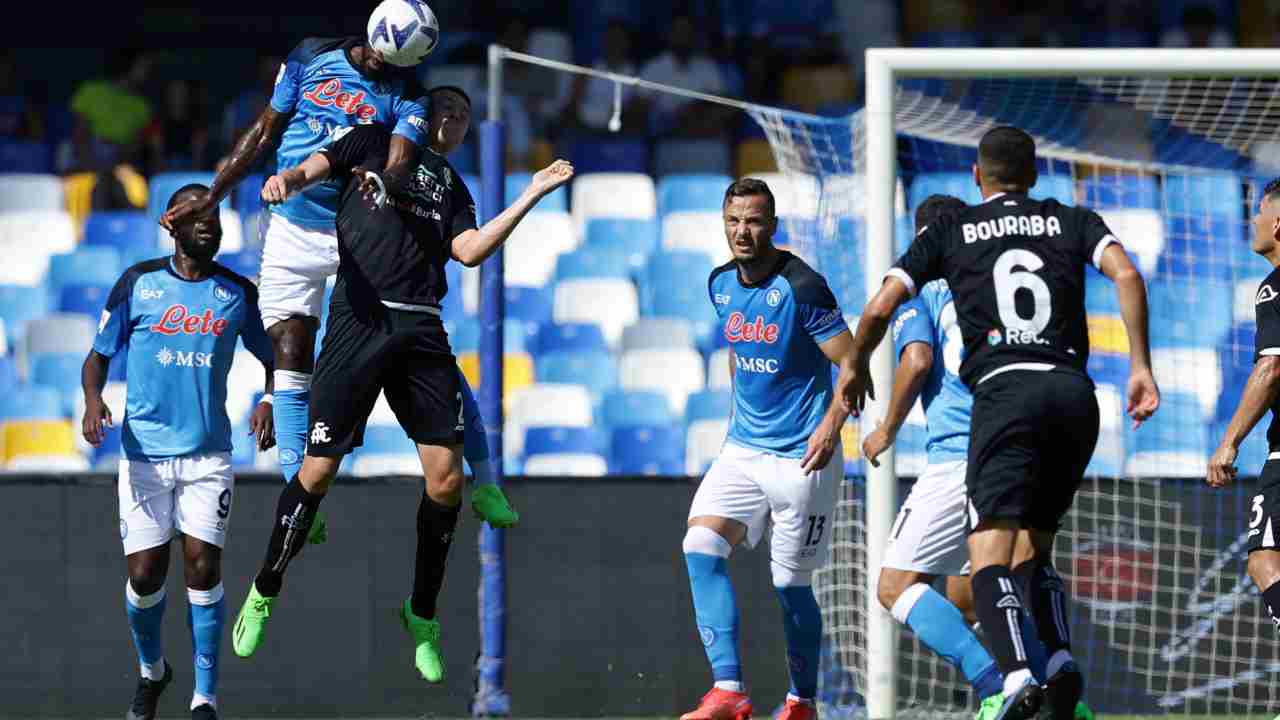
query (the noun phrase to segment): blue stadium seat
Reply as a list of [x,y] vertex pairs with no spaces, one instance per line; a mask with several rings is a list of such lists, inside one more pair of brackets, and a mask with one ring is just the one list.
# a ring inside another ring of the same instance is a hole
[[1254,367],[1254,359],[1256,327],[1251,323],[1233,325],[1218,346],[1218,356],[1222,370],[1222,388],[1216,407],[1215,420],[1226,423],[1233,415],[1242,395],[1245,384]]
[[659,218],[673,211],[708,211],[717,212],[721,211],[725,190],[733,180],[726,175],[708,174],[681,174],[662,177],[657,183],[658,209]]
[[53,152],[49,145],[39,142],[4,139],[0,139],[0,172],[41,173],[48,173],[53,171]]
[[625,172],[648,173],[649,150],[647,142],[641,139],[604,139],[589,137],[579,137],[570,141],[569,158],[573,164],[577,175],[601,172]]
[[[217,262],[231,270],[251,280],[256,280],[259,274],[261,266],[261,251],[255,249],[226,253],[221,253],[216,258]],[[327,311],[327,302],[325,306]]]
[[1089,315],[1119,315],[1118,297],[1113,283],[1107,278],[1095,269],[1087,268],[1085,272],[1086,288],[1086,310]]
[[1211,173],[1188,175],[1170,173],[1165,176],[1163,190],[1165,212],[1172,216],[1179,215],[1199,216],[1216,214],[1239,219],[1244,211],[1244,198],[1241,178],[1233,173]]
[[634,272],[640,271],[651,254],[659,244],[660,229],[656,220],[629,218],[592,218],[587,221],[584,244],[585,248],[597,248],[614,253],[621,253],[627,257],[630,270]]
[[[62,396],[58,388],[34,384],[27,384],[9,388],[0,397],[0,422],[20,420],[44,420],[61,418],[65,416]],[[119,417],[123,416],[122,410],[117,410]]]
[[122,253],[131,248],[143,247],[154,251],[156,234],[155,226],[145,213],[140,211],[110,211],[108,212],[91,212],[86,219],[81,246],[101,246],[114,247]]
[[455,355],[465,352],[477,352],[479,348],[480,336],[481,331],[478,322],[462,322],[449,330],[449,339],[451,347]]
[[1076,205],[1074,180],[1069,175],[1043,175],[1038,178],[1036,183],[1030,192],[1030,196],[1036,199],[1045,199],[1052,198],[1063,204],[1072,206]]
[[539,329],[532,349],[534,356],[558,351],[575,352],[607,351],[608,347],[600,327],[596,324],[584,323],[544,323]]
[[683,427],[669,425],[633,426],[613,430],[610,437],[609,467],[611,473],[629,475],[683,475],[685,455]]
[[[153,226],[164,212],[172,195],[183,186],[194,183],[210,186],[215,174],[207,172],[180,172],[178,173],[161,173],[152,177],[149,184],[149,192],[147,216]],[[229,199],[224,199],[221,208],[230,208]]]
[[1154,176],[1103,173],[1081,181],[1081,205],[1094,209],[1133,208],[1158,210],[1162,207],[1159,186]]
[[52,255],[49,260],[49,267],[45,282],[52,293],[58,293],[63,286],[72,284],[113,286],[123,272],[123,268],[119,250],[109,247],[81,247],[72,252]]
[[1088,361],[1087,372],[1097,385],[1106,384],[1122,388],[1127,386],[1130,364],[1128,356],[1103,353],[1091,353]]
[[104,310],[111,291],[112,286],[103,284],[77,284],[64,285],[59,291],[56,311],[66,313],[81,313],[97,316]]
[[904,254],[910,246],[915,236],[914,221],[913,215],[906,215],[895,218],[895,251],[897,255]]
[[262,174],[252,174],[245,177],[235,190],[233,209],[243,217],[247,217],[262,210],[261,190],[267,177]]
[[26,323],[48,313],[50,309],[50,300],[48,292],[44,287],[30,287],[10,285],[0,285],[0,317],[3,321],[9,344],[13,346],[24,335]]
[[80,382],[81,370],[85,357],[83,353],[41,353],[30,358],[30,372],[29,379],[31,383],[56,389],[61,392],[63,401],[61,409],[63,415],[71,416],[75,406],[76,396],[80,391]]
[[918,174],[908,188],[908,205],[912,211],[929,196],[935,194],[943,194],[955,196],[970,204],[976,204],[982,201],[981,195],[970,173],[954,172],[932,172]]
[[550,321],[552,313],[552,300],[550,291],[543,288],[539,288],[515,286],[505,286],[505,315],[507,319],[514,319],[533,324],[542,324]]
[[683,174],[718,174],[726,176],[733,171],[733,159],[729,144],[720,138],[687,139],[669,138],[657,141],[654,150],[653,171],[656,176],[662,177]]
[[20,380],[15,362],[10,356],[0,355],[0,388],[9,388],[18,384]]
[[250,471],[254,468],[256,453],[255,439],[251,436],[247,423],[232,425],[232,447],[231,459],[233,471],[241,472]]
[[1166,392],[1162,394],[1160,410],[1135,431],[1129,424],[1125,424],[1125,444],[1127,452],[1125,474],[1143,477],[1202,477],[1210,449],[1209,426],[1204,420],[1199,399],[1190,393]]
[[584,247],[564,254],[557,258],[555,276],[557,282],[572,279],[593,279],[606,278],[627,279],[631,278],[631,261],[625,249],[617,248]]
[[657,426],[674,424],[679,421],[671,411],[665,394],[653,391],[637,391],[615,390],[604,394],[599,413],[599,422],[604,428],[614,429],[633,426]]
[[1165,247],[1157,259],[1156,275],[1196,279],[1209,278],[1229,283],[1236,274],[1235,263],[1247,260],[1248,245],[1245,241],[1245,224],[1238,217],[1221,215],[1173,216],[1166,221]]
[[404,430],[398,426],[392,425],[368,425],[365,430],[363,443],[357,452],[364,454],[396,454],[411,453],[416,455],[416,448],[413,441],[409,439]]
[[713,267],[711,259],[703,253],[690,251],[655,252],[640,279],[640,292],[642,313],[649,316],[683,318],[693,323],[699,347],[705,351],[713,344],[712,336],[717,317],[707,293],[707,280]]
[[554,383],[577,384],[586,387],[591,394],[594,401],[598,403],[605,393],[618,386],[618,367],[614,356],[606,351],[560,351],[541,354],[535,360],[535,376],[540,383]]
[[727,418],[731,415],[732,397],[730,392],[726,390],[705,390],[694,393],[689,396],[685,410],[685,419],[687,424],[698,420],[721,419]]
[[536,341],[537,332],[540,324],[515,318],[506,318],[503,325],[504,330],[503,345],[504,353],[527,353]]
[[525,456],[556,453],[580,453],[605,454],[608,444],[606,436],[600,431],[594,428],[575,427],[542,426],[527,428],[523,448]]
[[[1148,281],[1148,302],[1150,309],[1150,323],[1151,343],[1153,347],[1196,346],[1214,347],[1231,325],[1233,317],[1232,286],[1207,279],[1182,280],[1160,277]],[[1195,308],[1195,314],[1188,313],[1187,308]]]
[[[505,179],[505,201],[508,206],[514,202],[532,181],[532,173],[509,173]],[[561,187],[541,199],[531,212],[548,211],[568,212],[568,193],[565,187]],[[468,184],[474,197],[479,201],[480,193],[480,186],[477,179],[477,185]],[[583,170],[575,167],[576,174],[581,174]]]

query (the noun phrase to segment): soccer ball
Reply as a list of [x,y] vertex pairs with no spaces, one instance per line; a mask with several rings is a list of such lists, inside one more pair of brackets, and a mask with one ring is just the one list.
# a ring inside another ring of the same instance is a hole
[[439,26],[435,15],[427,4],[418,0],[383,0],[373,11],[368,22],[367,31],[369,45],[380,53],[385,61],[395,66],[412,67],[421,63],[437,46],[439,38]]

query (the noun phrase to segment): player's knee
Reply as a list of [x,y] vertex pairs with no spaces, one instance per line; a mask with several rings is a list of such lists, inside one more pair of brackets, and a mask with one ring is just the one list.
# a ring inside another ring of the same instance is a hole
[[892,611],[893,607],[905,589],[894,573],[882,571],[878,577],[876,586],[877,598],[882,607],[888,611]]
[[184,565],[184,578],[188,588],[198,590],[210,590],[220,582],[220,564],[214,553],[208,552],[197,552],[186,557]]
[[732,546],[728,540],[710,528],[699,526],[688,527],[682,543],[683,554],[700,554],[723,558],[727,558],[731,554]]
[[780,588],[806,586],[812,586],[813,569],[800,569],[790,568],[775,561],[771,561],[771,574],[774,586]]
[[166,577],[165,568],[158,563],[149,563],[145,562],[139,563],[130,562],[128,569],[129,582],[135,593],[141,596],[151,595],[159,591],[164,585]]
[[465,478],[461,466],[450,466],[446,471],[426,477],[428,494],[434,501],[446,504],[455,504],[461,497]]
[[313,365],[315,330],[305,319],[292,318],[273,326],[271,336],[274,342],[276,370],[309,371]]

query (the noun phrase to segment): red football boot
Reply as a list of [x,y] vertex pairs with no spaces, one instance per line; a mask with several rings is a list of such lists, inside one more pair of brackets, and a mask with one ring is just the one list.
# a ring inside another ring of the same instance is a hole
[[750,720],[753,710],[748,694],[729,691],[713,687],[702,699],[697,708],[681,716],[680,720]]
[[789,697],[786,701],[785,705],[782,711],[776,716],[775,720],[817,720],[817,714],[815,705],[811,702],[800,701]]

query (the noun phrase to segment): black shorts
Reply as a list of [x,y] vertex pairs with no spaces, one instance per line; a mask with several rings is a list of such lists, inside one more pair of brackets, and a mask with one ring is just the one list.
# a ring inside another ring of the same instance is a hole
[[1023,528],[1055,532],[1071,505],[1098,440],[1099,411],[1092,382],[1084,375],[1062,371],[1043,372],[1020,370],[1006,372],[980,383],[975,390],[966,482],[970,507],[968,515],[971,531],[981,520],[1012,519],[1020,521]]
[[333,303],[312,382],[310,400],[307,455],[339,458],[362,444],[367,420],[382,390],[407,436],[420,445],[461,445],[463,440],[463,426],[460,375],[441,320],[433,315],[384,309],[361,314]]
[[1257,493],[1249,496],[1247,509],[1248,525],[1247,552],[1258,550],[1280,550],[1277,540],[1280,535],[1280,459],[1267,461],[1263,467]]

